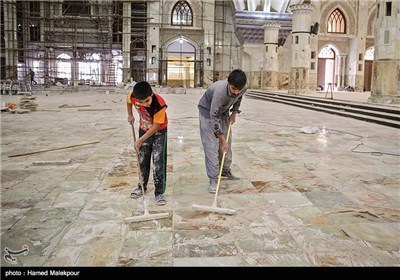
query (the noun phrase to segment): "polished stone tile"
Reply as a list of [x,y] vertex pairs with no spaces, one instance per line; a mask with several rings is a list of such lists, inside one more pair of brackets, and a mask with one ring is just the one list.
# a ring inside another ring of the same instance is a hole
[[324,207],[334,206],[341,205],[355,205],[356,203],[342,193],[338,192],[329,192],[315,191],[313,192],[309,192],[305,193],[305,195],[314,205]]
[[[130,199],[130,193],[138,184],[136,155],[133,146],[131,126],[126,122],[126,107],[124,102],[113,102],[125,98],[126,92],[104,94],[97,92],[38,95],[39,107],[44,110],[53,110],[63,104],[91,104],[92,109],[106,106],[112,110],[99,113],[60,108],[56,111],[38,111],[24,115],[2,113],[1,148],[1,248],[21,249],[25,245],[29,246],[29,254],[18,256],[17,266],[314,266],[397,266],[400,262],[399,244],[400,220],[399,157],[379,152],[400,154],[399,130],[365,122],[276,103],[262,102],[249,98],[243,98],[241,107],[242,111],[233,127],[233,158],[232,171],[241,178],[237,181],[221,180],[216,207],[236,210],[233,216],[210,211],[216,196],[207,191],[209,181],[205,172],[204,156],[199,135],[197,102],[203,90],[187,94],[164,94],[168,104],[169,124],[168,132],[166,206],[156,206],[154,200],[154,186],[151,174],[145,199],[149,214],[168,213],[169,217],[147,221],[125,222],[125,218],[142,216],[146,211],[142,199]],[[100,141],[96,144],[27,156],[8,158],[13,154],[86,142]],[[307,134],[300,131],[305,126],[319,126],[319,133]],[[208,210],[194,209],[193,205],[207,206]],[[1,96],[0,99],[15,99],[17,96]],[[1,266],[10,265],[2,257]]]
[[272,233],[269,229],[264,228],[260,228],[256,227],[249,230],[247,234],[237,241],[238,247],[240,252],[245,255],[252,253],[260,253],[267,254],[272,252],[281,253],[293,253],[299,250],[299,246],[288,231],[275,229]]
[[247,266],[258,267],[256,266],[269,267],[306,267],[314,265],[309,259],[305,253],[300,252],[288,253],[284,253],[274,252],[272,253],[258,253],[248,254],[245,259]]
[[128,231],[124,242],[119,255],[118,261],[119,265],[125,264],[131,260],[139,260],[144,258],[155,259],[155,258],[159,259],[172,258],[173,243],[172,241],[173,239],[171,231],[162,231],[140,230],[137,231]]
[[274,212],[284,225],[288,227],[306,226],[323,225],[330,225],[334,222],[318,208],[310,206],[304,206],[306,207],[288,208],[283,208],[285,207],[275,209]]
[[372,207],[368,206],[366,207],[367,211],[368,211],[374,215],[378,216],[386,222],[396,222],[400,221],[400,209],[398,208],[392,208],[376,207]]
[[307,226],[293,227],[287,228],[293,238],[301,249],[306,252],[313,254],[316,252],[355,251],[364,251],[367,246],[362,242],[355,240],[339,227],[334,225],[328,225],[313,225]]
[[65,246],[56,248],[52,254],[44,264],[44,266],[63,267],[90,266],[101,266],[105,267],[110,266],[117,266],[118,258],[120,252],[121,242],[118,240],[112,241],[105,244],[99,243],[89,245],[81,246]]
[[207,257],[203,256],[201,257],[181,257],[183,258],[178,257],[174,258],[173,266],[178,267],[226,267],[224,266],[231,267],[239,267],[247,265],[240,257],[234,256],[212,257]]
[[260,195],[270,204],[272,204],[281,207],[288,207],[311,206],[313,205],[311,201],[303,194],[298,192],[280,192],[276,193],[261,193]]
[[390,252],[399,252],[400,248],[399,228],[390,224],[374,222],[366,222],[357,224],[345,225],[345,229],[347,233],[357,238],[369,246],[373,246]]
[[376,250],[372,248],[363,248],[362,250],[340,251],[342,250],[323,252],[317,252],[312,254],[308,254],[309,258],[313,265],[327,267],[327,266],[336,267],[374,267],[391,266],[389,267],[399,266],[399,261],[400,259],[387,252],[380,250]]

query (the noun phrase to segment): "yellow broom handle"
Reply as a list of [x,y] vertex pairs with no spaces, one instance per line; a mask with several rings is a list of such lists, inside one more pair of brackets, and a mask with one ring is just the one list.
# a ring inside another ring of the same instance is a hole
[[[222,159],[220,164],[220,168],[218,178],[217,187],[216,191],[215,200],[217,199],[218,191],[219,191],[219,187],[221,179],[222,172],[225,158],[227,152],[224,151],[223,154]],[[226,144],[227,142],[228,144],[230,135],[231,127],[232,124],[229,121],[229,124],[226,139]],[[228,147],[229,149],[229,146]],[[215,202],[216,204],[216,201]]]
[[229,122],[227,134],[226,143],[228,143],[230,135],[231,128],[232,124]]

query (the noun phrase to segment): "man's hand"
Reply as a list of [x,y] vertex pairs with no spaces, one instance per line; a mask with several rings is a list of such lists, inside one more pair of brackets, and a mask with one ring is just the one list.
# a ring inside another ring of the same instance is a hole
[[222,143],[220,146],[221,151],[225,153],[227,153],[229,149],[229,147],[227,143],[225,141],[223,145]]
[[230,124],[234,124],[236,120],[236,115],[237,113],[236,112],[232,112],[232,113],[229,118],[229,120]]
[[226,153],[227,151],[228,153],[229,148],[228,143],[227,143],[224,135],[222,133],[219,137],[220,143],[220,149],[221,151]]
[[132,125],[134,123],[135,119],[133,115],[128,115],[128,123]]

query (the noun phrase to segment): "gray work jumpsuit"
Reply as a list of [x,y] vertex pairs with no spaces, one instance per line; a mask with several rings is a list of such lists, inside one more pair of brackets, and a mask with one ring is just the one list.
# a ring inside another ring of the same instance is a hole
[[[228,129],[230,112],[239,112],[239,109],[241,102],[243,96],[247,90],[247,84],[238,95],[231,94],[227,80],[222,80],[214,83],[207,89],[199,101],[198,106],[199,112],[200,134],[205,156],[205,162],[207,174],[210,181],[216,181],[218,177],[221,159],[223,154],[220,150],[219,145],[219,140],[218,135],[222,133],[226,136]],[[229,172],[232,161],[232,153],[231,149],[232,139],[232,129],[228,144],[229,149],[225,157],[223,172]]]

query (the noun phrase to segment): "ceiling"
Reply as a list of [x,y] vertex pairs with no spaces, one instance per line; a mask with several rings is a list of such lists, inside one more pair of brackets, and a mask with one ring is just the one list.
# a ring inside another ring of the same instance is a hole
[[293,4],[299,4],[304,2],[304,0],[232,0],[234,6],[236,11],[247,11],[252,12],[257,11],[269,13],[290,13],[290,9],[289,6]]
[[292,13],[290,10],[290,5],[303,3],[310,1],[298,0],[232,0],[232,5],[234,9],[234,21],[236,33],[240,41],[244,44],[264,44],[264,28],[263,26],[266,21],[273,21],[281,24],[279,34],[279,38],[285,38],[290,34],[292,27]]

